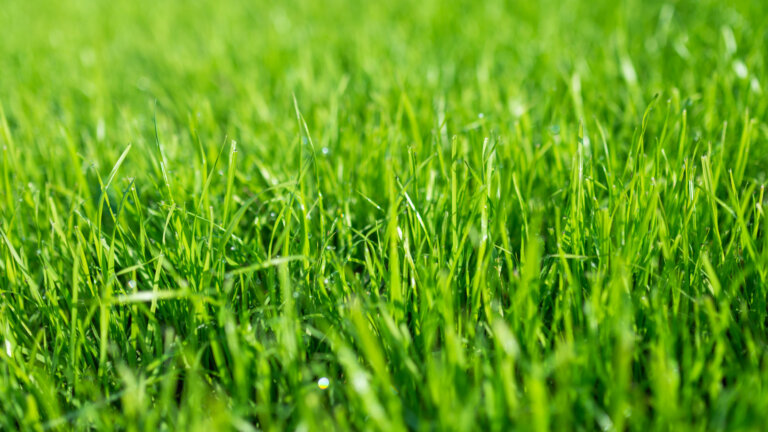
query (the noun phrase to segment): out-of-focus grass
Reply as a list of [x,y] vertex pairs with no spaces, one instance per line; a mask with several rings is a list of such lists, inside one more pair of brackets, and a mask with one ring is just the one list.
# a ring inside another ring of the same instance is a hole
[[424,2],[37,1],[8,0],[0,11],[0,429],[255,430],[674,430],[697,429],[761,430],[768,407],[767,246],[764,187],[768,165],[766,109],[768,8],[763,1]]

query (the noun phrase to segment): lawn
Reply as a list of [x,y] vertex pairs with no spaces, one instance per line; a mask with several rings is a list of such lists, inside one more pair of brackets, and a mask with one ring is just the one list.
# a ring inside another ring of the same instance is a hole
[[765,0],[347,1],[4,0],[0,14],[0,430],[254,431],[765,430],[768,414],[768,198],[768,4]]

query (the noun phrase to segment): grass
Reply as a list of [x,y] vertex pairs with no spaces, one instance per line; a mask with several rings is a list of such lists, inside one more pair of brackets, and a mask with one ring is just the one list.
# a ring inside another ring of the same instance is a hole
[[762,430],[768,410],[768,247],[765,186],[768,170],[768,8],[763,0],[641,1],[325,2],[9,1],[0,8],[0,403],[0,430],[195,430]]

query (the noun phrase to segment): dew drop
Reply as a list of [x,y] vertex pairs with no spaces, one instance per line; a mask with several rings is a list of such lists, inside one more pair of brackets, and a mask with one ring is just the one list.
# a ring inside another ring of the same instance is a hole
[[320,389],[323,390],[327,389],[328,388],[330,384],[330,380],[326,377],[323,377],[319,379],[317,384]]

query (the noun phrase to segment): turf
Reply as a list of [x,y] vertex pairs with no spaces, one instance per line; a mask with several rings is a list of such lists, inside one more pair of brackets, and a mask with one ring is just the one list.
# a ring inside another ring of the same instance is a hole
[[768,242],[764,187],[768,173],[768,4],[763,0],[703,1],[304,1],[266,2],[138,0],[132,2],[6,0],[0,10],[0,425],[3,430],[470,430],[762,430],[768,415]]

